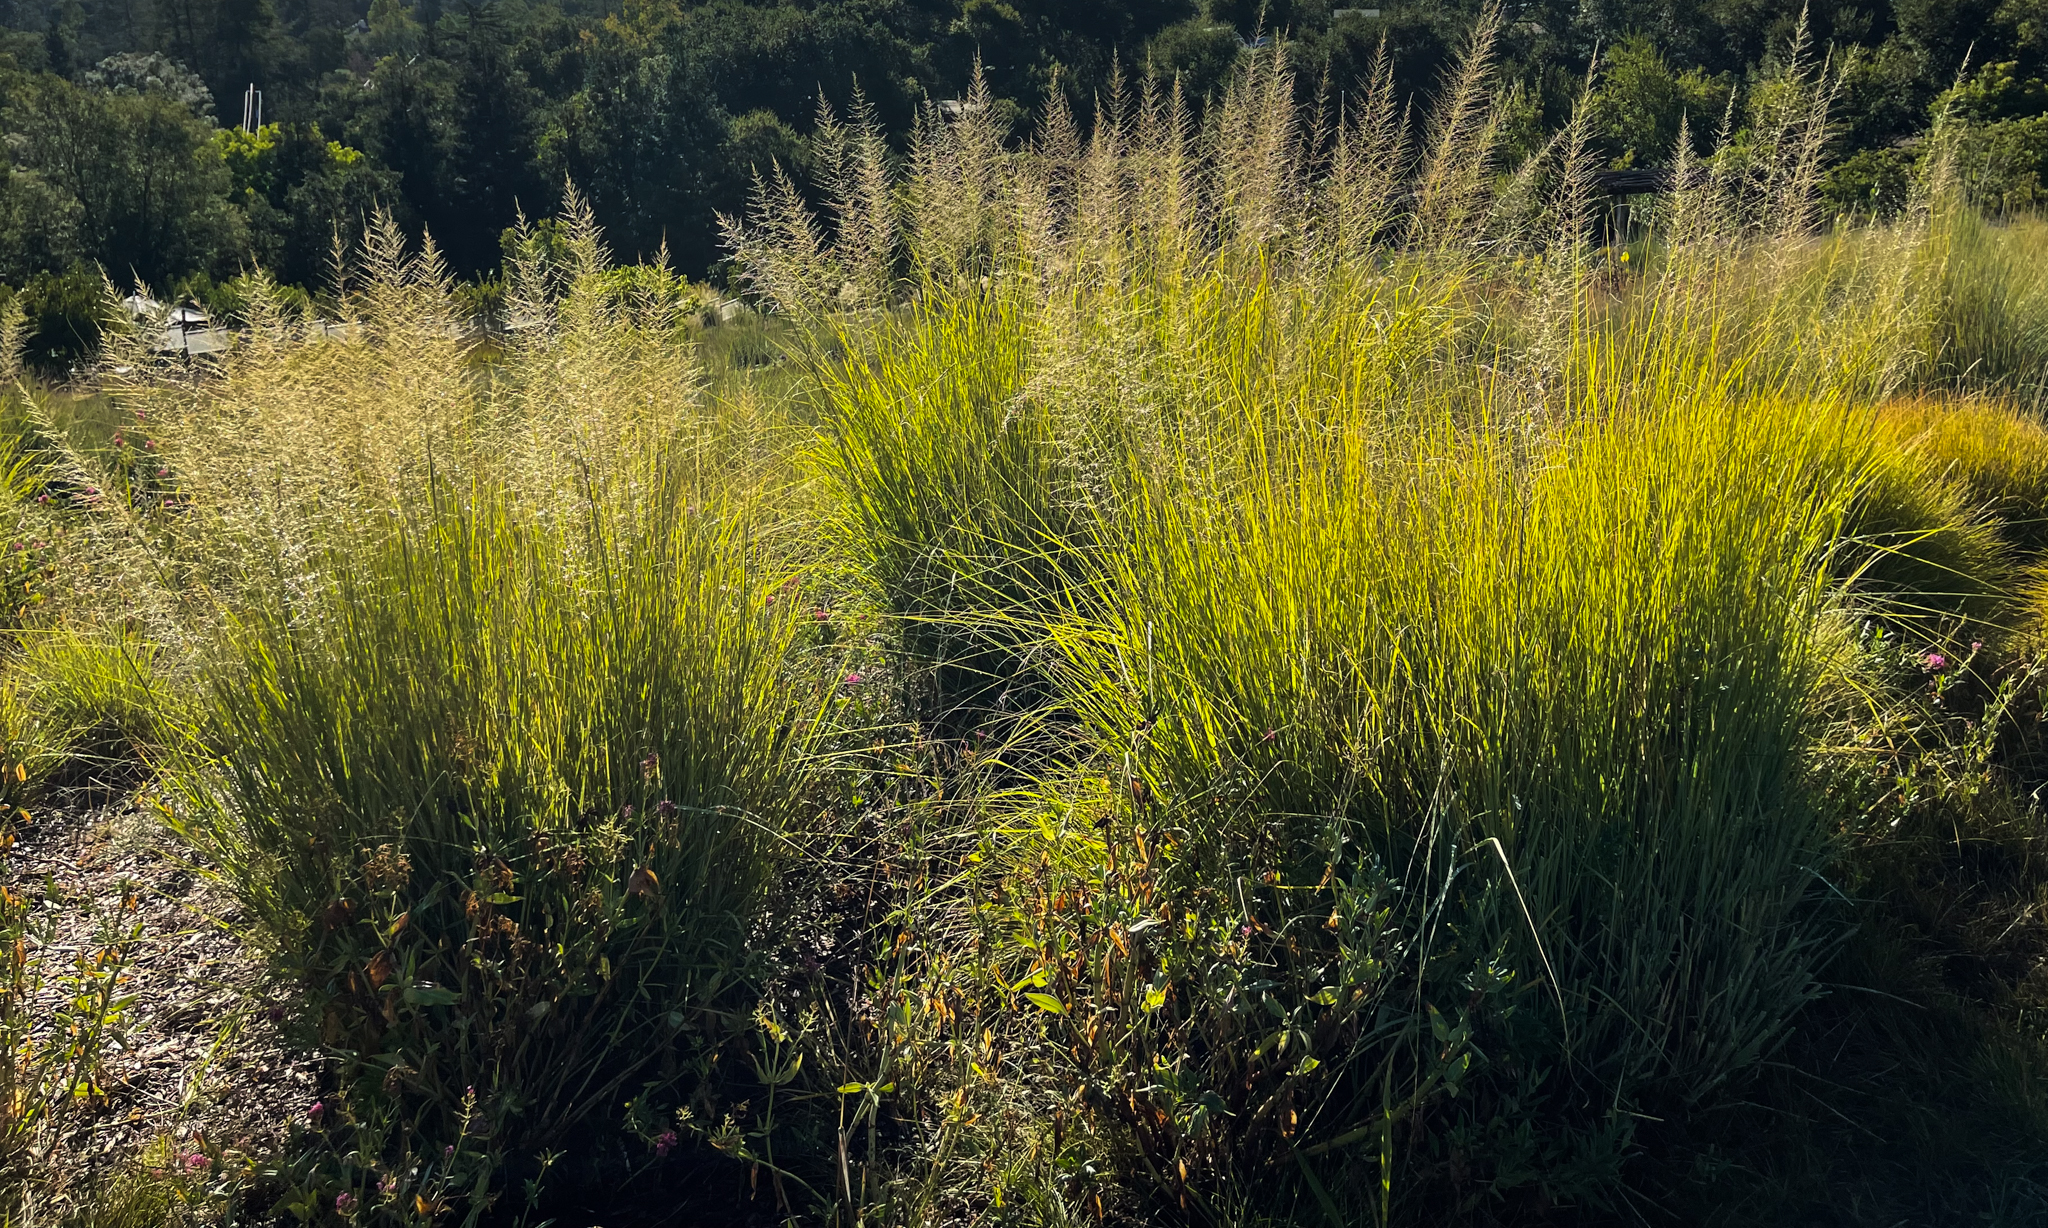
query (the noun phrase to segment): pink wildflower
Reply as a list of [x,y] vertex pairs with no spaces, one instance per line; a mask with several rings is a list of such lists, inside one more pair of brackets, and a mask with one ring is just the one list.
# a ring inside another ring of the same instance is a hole
[[654,1141],[654,1147],[658,1157],[664,1157],[677,1145],[678,1137],[674,1131],[665,1131]]
[[1926,655],[1925,666],[1928,672],[1941,672],[1947,667],[1947,659],[1940,653],[1931,652]]

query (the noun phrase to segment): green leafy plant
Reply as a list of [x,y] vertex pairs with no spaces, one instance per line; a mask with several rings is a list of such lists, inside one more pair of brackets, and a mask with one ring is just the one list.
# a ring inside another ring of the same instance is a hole
[[[41,898],[19,883],[0,887],[0,1104],[0,1214],[12,1221],[39,1201],[53,1205],[67,1181],[52,1165],[54,1143],[90,1105],[105,1099],[101,1081],[104,1059],[122,1043],[135,997],[124,989],[125,974],[139,930],[134,893],[127,893],[113,912],[96,917],[93,941],[66,958],[51,951],[57,910],[80,905],[60,898]],[[0,848],[11,861],[17,826],[11,818],[0,826]]]

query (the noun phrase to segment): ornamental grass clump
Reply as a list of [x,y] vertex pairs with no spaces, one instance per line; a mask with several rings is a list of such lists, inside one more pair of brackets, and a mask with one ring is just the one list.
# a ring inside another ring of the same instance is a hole
[[834,341],[815,361],[829,401],[819,449],[856,556],[905,621],[904,644],[941,668],[975,637],[1005,645],[989,687],[1031,685],[1062,735],[1014,823],[992,825],[970,879],[1002,1005],[1029,1018],[1062,1079],[1048,1155],[1067,1206],[1217,1221],[1276,1206],[1331,1221],[1622,1204],[1648,1136],[1734,1099],[1784,1042],[1842,929],[1821,880],[1833,818],[1805,772],[1844,627],[1871,618],[1931,641],[1994,615],[2008,573],[2000,541],[1971,505],[1874,431],[1867,402],[1939,371],[1922,352],[1941,214],[1930,202],[1872,243],[1813,242],[1810,200],[1831,85],[1794,53],[1760,146],[1680,171],[1648,269],[1595,249],[1589,134],[1580,119],[1517,168],[1499,164],[1506,100],[1487,85],[1488,19],[1425,126],[1391,116],[1380,79],[1341,124],[1295,109],[1281,57],[1258,58],[1198,128],[1171,94],[1106,97],[1085,140],[1056,101],[1036,139],[1013,150],[978,106],[923,130],[898,188],[866,135],[837,132],[852,164],[819,217],[779,178],[729,237],[758,293]]
[[1903,450],[1910,452],[1932,479],[1957,486],[1963,497],[1990,522],[2019,564],[2035,564],[2048,557],[2048,430],[2037,417],[2001,400],[1986,398],[1912,398],[1893,401],[1882,408],[1879,421],[1887,437]]
[[125,429],[151,460],[146,480],[109,469],[59,431],[52,445],[73,488],[95,484],[122,496],[95,501],[96,516],[75,527],[65,570],[96,579],[52,594],[59,615],[139,622],[183,667],[194,660],[223,613],[287,589],[315,555],[354,540],[374,549],[397,510],[413,504],[436,480],[501,490],[529,507],[576,515],[589,481],[613,482],[653,452],[671,448],[728,484],[745,484],[761,467],[709,452],[720,437],[686,327],[682,286],[664,267],[618,279],[589,212],[572,192],[559,231],[564,251],[554,264],[522,257],[509,268],[509,292],[519,327],[496,345],[464,333],[452,281],[430,241],[414,249],[389,215],[373,217],[358,243],[338,250],[331,319],[314,318],[260,273],[247,279],[250,325],[217,360],[183,378],[170,377],[150,351],[147,332],[109,333],[101,380],[117,436]]
[[997,298],[940,298],[915,321],[826,367],[823,382],[829,414],[815,455],[840,510],[841,540],[901,625],[905,646],[925,664],[919,707],[941,727],[963,729],[1042,706],[1048,692],[1031,654],[1064,571],[1076,565],[1077,526],[1071,513],[1076,481],[1057,418],[1023,386],[1031,343],[1020,305]]
[[[1641,1121],[1708,1103],[1769,1054],[1809,997],[1828,931],[1807,908],[1824,826],[1799,784],[1829,553],[1855,485],[1842,479],[1842,414],[1730,407],[1705,398],[1564,428],[1529,461],[1496,422],[1442,420],[1389,437],[1368,413],[1325,429],[1272,433],[1256,468],[1219,475],[1206,448],[1157,469],[1104,538],[1105,577],[1057,631],[1067,695],[1112,773],[1089,802],[1105,834],[1046,861],[1088,881],[1064,888],[1076,914],[1020,918],[1095,1112],[1114,1124],[1111,1143],[1170,1200],[1197,1209],[1272,1182],[1356,1216],[1415,1198],[1597,1200],[1612,1195]],[[1222,484],[1234,498],[1191,497]]]
[[419,1139],[451,1141],[500,1157],[555,1146],[647,1085],[689,1088],[749,974],[746,942],[779,839],[806,785],[805,749],[822,691],[802,687],[793,659],[805,622],[771,599],[781,583],[740,501],[703,490],[657,463],[632,484],[592,489],[581,516],[541,517],[494,491],[431,486],[381,545],[321,556],[302,596],[259,606],[235,618],[180,768],[187,832],[214,861],[310,998],[348,1106],[387,1106]]

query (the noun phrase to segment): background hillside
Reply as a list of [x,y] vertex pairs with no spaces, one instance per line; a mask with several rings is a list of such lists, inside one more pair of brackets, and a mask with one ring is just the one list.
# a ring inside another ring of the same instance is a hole
[[[621,257],[648,258],[664,243],[681,272],[718,275],[715,213],[742,208],[753,170],[774,159],[805,175],[820,94],[844,113],[860,94],[900,150],[923,106],[964,96],[979,57],[1002,118],[1020,133],[1057,90],[1085,117],[1118,75],[1180,81],[1197,110],[1261,36],[1281,37],[1302,94],[1354,95],[1376,46],[1387,41],[1401,99],[1417,99],[1437,81],[1478,6],[1388,1],[1378,10],[1314,0],[805,0],[799,3],[468,0],[15,0],[0,6],[0,127],[6,134],[6,179],[0,189],[0,283],[30,290],[34,361],[61,368],[88,344],[99,271],[230,312],[237,296],[219,288],[256,263],[290,286],[321,287],[336,232],[355,233],[380,202],[413,234],[430,231],[456,274],[481,284],[486,302],[516,213],[553,214],[565,178],[578,184]],[[1807,14],[1811,38],[1838,71],[1833,166],[1822,196],[1836,211],[1893,209],[1902,199],[1932,109],[1948,101],[1972,126],[1963,169],[1994,212],[2033,205],[2048,151],[2048,0],[1905,0],[1863,5],[1824,0]],[[1725,121],[1740,135],[1769,100],[1766,82],[1802,16],[1798,0],[1536,0],[1512,6],[1499,50],[1504,80],[1520,91],[1500,161],[1530,153],[1561,125],[1596,53],[1601,64],[1600,157],[1615,168],[1668,164],[1685,118],[1702,155]],[[245,90],[263,92],[262,127],[242,132]]]

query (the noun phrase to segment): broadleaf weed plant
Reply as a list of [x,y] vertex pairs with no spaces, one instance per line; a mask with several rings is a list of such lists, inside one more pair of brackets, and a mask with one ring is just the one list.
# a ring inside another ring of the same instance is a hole
[[[6,1047],[0,1058],[0,1217],[18,1224],[55,1223],[91,1191],[69,1177],[55,1155],[61,1138],[106,1099],[102,1082],[105,1059],[121,1045],[133,1013],[134,996],[123,989],[137,930],[134,893],[127,893],[112,912],[95,916],[91,942],[64,956],[54,939],[57,911],[82,905],[24,884],[0,886],[0,1043]],[[11,862],[16,827],[11,819],[0,831],[0,848]]]

